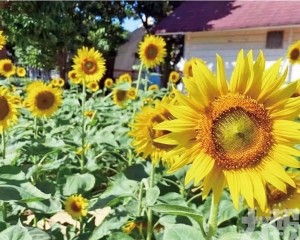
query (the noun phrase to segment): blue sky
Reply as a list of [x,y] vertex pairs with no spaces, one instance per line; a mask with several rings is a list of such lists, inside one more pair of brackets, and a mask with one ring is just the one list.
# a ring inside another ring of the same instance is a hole
[[123,25],[125,29],[131,32],[138,28],[139,26],[140,28],[141,22],[140,20],[133,20],[132,18],[128,19],[128,17],[124,22],[124,24]]

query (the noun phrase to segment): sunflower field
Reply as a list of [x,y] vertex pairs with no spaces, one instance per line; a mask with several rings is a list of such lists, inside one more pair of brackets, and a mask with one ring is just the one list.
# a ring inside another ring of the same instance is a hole
[[[235,69],[228,80],[222,56],[216,55],[216,71],[212,72],[203,60],[195,57],[186,62],[182,73],[175,71],[171,72],[167,89],[149,84],[148,75],[150,69],[163,63],[166,54],[166,43],[162,37],[147,34],[138,46],[140,62],[137,79],[126,73],[115,79],[102,79],[106,70],[105,59],[96,48],[81,47],[73,58],[72,70],[67,74],[71,89],[64,89],[65,79],[55,78],[50,81],[28,79],[25,67],[15,65],[9,58],[0,60],[0,130],[1,136],[0,159],[0,239],[17,240],[61,240],[169,240],[256,239],[297,239],[299,232],[300,176],[298,172],[300,152],[297,147],[300,141],[298,116],[300,108],[300,86],[297,81],[286,84],[288,69],[281,69],[281,60],[276,61],[270,68],[265,68],[266,61],[262,51],[255,60],[252,52],[238,51]],[[291,65],[299,60],[299,42],[287,50]],[[0,30],[0,48],[6,44],[5,34]],[[181,80],[185,90],[179,91],[175,85]],[[99,87],[99,80],[104,81],[103,88]]]

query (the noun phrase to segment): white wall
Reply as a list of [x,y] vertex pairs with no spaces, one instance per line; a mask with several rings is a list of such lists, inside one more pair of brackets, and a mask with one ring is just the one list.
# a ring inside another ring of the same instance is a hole
[[[192,57],[199,57],[206,61],[209,67],[215,72],[215,63],[216,59],[215,54],[217,53],[223,57],[226,66],[227,76],[230,76],[234,66],[237,54],[241,48],[246,52],[252,49],[254,57],[255,59],[261,49],[263,51],[267,62],[266,66],[267,68],[279,58],[283,58],[283,69],[290,64],[285,57],[289,45],[295,41],[300,40],[300,25],[299,28],[292,28],[286,29],[280,28],[276,29],[242,30],[216,32],[212,31],[208,32],[204,32],[186,33],[185,38],[184,58],[187,60]],[[279,49],[266,49],[266,36],[268,31],[277,31],[284,30],[283,48]],[[289,74],[287,81],[292,81],[300,77],[300,65],[294,65],[291,72]]]

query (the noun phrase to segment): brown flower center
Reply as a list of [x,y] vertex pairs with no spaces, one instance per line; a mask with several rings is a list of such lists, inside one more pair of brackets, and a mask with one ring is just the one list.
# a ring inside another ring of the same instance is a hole
[[198,133],[198,137],[205,152],[211,155],[216,161],[218,165],[227,170],[233,169],[237,169],[254,166],[260,162],[263,157],[267,154],[273,142],[273,138],[271,134],[272,126],[269,116],[266,110],[254,100],[235,95],[228,95],[215,100],[207,110],[206,114],[201,122],[203,126],[199,126]]
[[117,101],[121,102],[125,100],[126,98],[126,96],[127,92],[123,90],[117,90],[116,95],[116,97]]
[[77,201],[73,201],[71,204],[71,209],[75,212],[80,212],[82,209],[82,204],[81,203]]
[[189,77],[193,77],[192,66],[189,66],[188,69],[188,75]]
[[37,108],[42,109],[40,110],[45,110],[50,108],[54,105],[55,101],[55,97],[52,92],[44,91],[40,93],[36,96],[36,104]]
[[9,114],[10,108],[6,98],[2,96],[0,96],[0,121],[4,119],[5,119],[5,117]]
[[84,72],[84,73],[89,74],[94,74],[97,70],[97,62],[96,64],[95,60],[91,59],[84,59],[83,63],[82,64],[82,68]]
[[297,60],[300,54],[300,52],[298,48],[296,48],[292,50],[290,54],[290,58],[293,60]]
[[10,72],[12,70],[13,66],[11,63],[5,63],[3,66],[3,70],[6,72]]
[[171,132],[164,130],[154,130],[153,127],[158,124],[164,121],[172,118],[172,115],[167,111],[164,112],[156,115],[152,117],[151,121],[152,125],[148,130],[152,141],[152,145],[157,148],[163,150],[167,150],[165,151],[172,149],[173,147],[174,146],[155,142],[153,140],[157,138],[165,135]]
[[146,58],[150,60],[154,60],[157,56],[158,54],[158,50],[157,46],[153,44],[149,44],[146,48],[145,50],[145,54]]
[[294,188],[289,185],[287,185],[287,193],[285,193],[279,190],[268,184],[267,187],[267,195],[268,203],[272,205],[272,204],[276,204],[282,202],[287,199],[291,197],[294,193],[296,190],[296,188]]

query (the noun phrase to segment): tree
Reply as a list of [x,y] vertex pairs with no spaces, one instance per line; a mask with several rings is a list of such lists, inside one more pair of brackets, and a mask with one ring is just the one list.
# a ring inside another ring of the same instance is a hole
[[63,1],[46,2],[42,1],[22,1],[20,2],[9,2],[0,5],[0,18],[5,32],[14,51],[15,60],[22,65],[43,68],[49,70],[59,66],[61,76],[65,77],[68,68],[70,64],[70,57],[81,45],[90,46],[94,46],[105,55],[112,55],[116,54],[117,47],[127,38],[126,32],[121,26],[122,21],[130,12],[122,2],[114,1],[99,2],[81,1],[77,2]]

